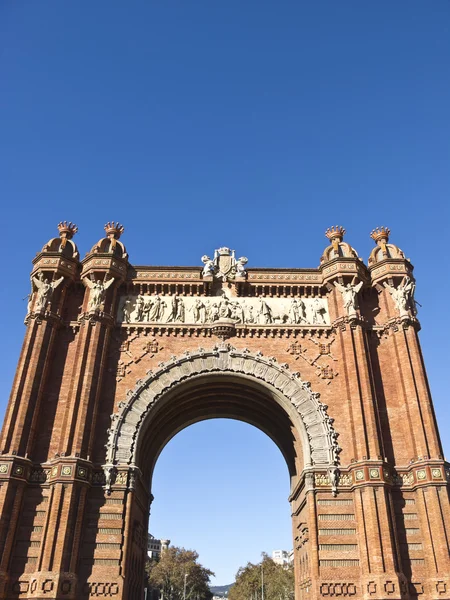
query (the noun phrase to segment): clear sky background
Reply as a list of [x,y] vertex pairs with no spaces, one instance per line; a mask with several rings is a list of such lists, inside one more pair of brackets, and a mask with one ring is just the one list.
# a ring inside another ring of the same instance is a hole
[[[390,225],[393,240],[415,263],[423,348],[446,455],[450,456],[450,436],[448,426],[449,338],[450,58],[450,3],[446,0],[340,0],[226,0],[111,0],[50,2],[46,0],[14,1],[0,2],[0,194],[2,202],[2,290],[0,408],[4,412],[24,332],[23,323],[32,257],[55,232],[61,219],[75,220],[80,230],[75,239],[83,255],[103,234],[103,223],[119,218],[127,228],[123,238],[133,264],[201,265],[200,257],[225,244],[248,258],[250,266],[317,267],[325,243],[324,230],[333,223],[346,226],[348,240],[366,261],[373,244],[368,234],[376,225]],[[198,549],[202,562],[217,573],[217,584],[230,583],[240,565],[259,559],[261,551],[292,547],[288,502],[289,483],[286,466],[276,446],[262,433],[239,422],[217,420],[194,425],[176,436],[165,448],[156,466],[151,531],[175,544]]]

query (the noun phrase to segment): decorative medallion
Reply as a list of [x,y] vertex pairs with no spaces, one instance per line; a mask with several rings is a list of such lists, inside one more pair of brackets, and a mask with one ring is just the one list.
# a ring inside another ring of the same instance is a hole
[[440,468],[433,468],[431,472],[432,474],[433,479],[442,479],[442,472]]

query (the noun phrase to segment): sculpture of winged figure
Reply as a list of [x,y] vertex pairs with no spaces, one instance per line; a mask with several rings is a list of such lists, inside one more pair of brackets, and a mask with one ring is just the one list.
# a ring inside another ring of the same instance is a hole
[[349,283],[345,286],[335,281],[334,283],[337,288],[342,294],[344,307],[347,311],[347,315],[352,315],[356,314],[357,304],[357,294],[362,287],[363,283],[361,280],[358,284],[353,283]]
[[61,284],[64,279],[63,276],[57,280],[50,282],[48,279],[44,278],[42,272],[36,277],[32,277],[32,280],[35,285],[37,289],[37,295],[35,308],[38,310],[45,309],[52,297],[54,290]]
[[393,299],[396,307],[399,312],[400,317],[408,316],[410,310],[414,316],[417,312],[416,305],[414,298],[415,286],[415,282],[406,276],[397,288],[390,285],[385,282],[384,285],[387,288]]
[[115,279],[113,278],[105,283],[99,280],[93,282],[87,277],[83,279],[87,287],[91,289],[90,296],[88,307],[91,310],[98,310],[104,301],[105,295],[106,290],[114,283]]

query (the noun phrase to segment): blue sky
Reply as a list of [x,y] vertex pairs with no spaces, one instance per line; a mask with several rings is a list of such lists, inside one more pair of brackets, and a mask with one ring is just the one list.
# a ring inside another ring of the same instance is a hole
[[[393,239],[415,264],[424,354],[446,454],[450,454],[447,399],[449,357],[446,306],[450,291],[448,278],[450,170],[450,4],[447,0],[378,2],[320,0],[316,2],[255,0],[218,2],[202,0],[61,2],[4,0],[0,5],[0,193],[3,209],[3,303],[0,400],[4,411],[24,333],[23,319],[32,257],[55,232],[58,220],[69,219],[78,223],[77,243],[83,255],[103,234],[103,224],[110,219],[121,219],[132,264],[200,264],[200,257],[224,244],[249,257],[249,266],[316,267],[325,244],[324,229],[336,223],[346,226],[348,240],[366,260],[373,245],[368,233],[380,223],[391,227]],[[177,544],[199,549],[202,561],[217,573],[218,584],[228,583],[245,560],[257,560],[261,551],[290,546],[287,469],[277,448],[262,433],[240,423],[212,421],[190,427],[171,441],[157,462],[151,530]]]

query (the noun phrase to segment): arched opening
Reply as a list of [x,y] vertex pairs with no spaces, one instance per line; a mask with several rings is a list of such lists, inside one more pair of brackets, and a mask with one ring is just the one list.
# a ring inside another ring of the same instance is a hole
[[229,419],[210,419],[187,427],[172,438],[164,448],[157,461],[152,480],[153,499],[149,525],[150,532],[159,540],[169,539],[172,545],[196,550],[200,555],[199,562],[217,575],[211,584],[219,586],[233,583],[238,568],[250,561],[254,563],[261,561],[261,552],[265,551],[271,556],[273,550],[289,550],[293,548],[290,504],[288,500],[290,485],[286,461],[271,439],[258,429],[243,422]]
[[[152,477],[158,457],[168,442],[179,432],[193,424],[213,418],[233,419],[250,424],[262,431],[277,445],[285,460],[289,472],[291,496],[298,498],[299,491],[304,488],[306,474],[311,477],[315,467],[326,469],[338,464],[339,448],[332,422],[318,396],[311,390],[310,384],[272,358],[267,359],[261,353],[251,354],[247,349],[239,350],[225,344],[207,350],[200,348],[197,352],[174,357],[167,363],[161,363],[157,372],[149,372],[145,380],[138,381],[135,388],[119,406],[120,411],[112,416],[112,424],[109,434],[106,472],[129,470],[128,489],[133,492],[127,503],[125,548],[123,555],[124,564],[133,565],[128,581],[129,592],[138,598],[142,587],[143,535],[146,535],[151,497]],[[301,523],[300,513],[304,507],[304,503],[292,511],[293,527],[298,529]]]
[[151,491],[151,479],[157,459],[164,447],[178,432],[195,423],[209,419],[224,418],[239,420],[254,426],[266,434],[277,445],[285,459],[291,480],[291,485],[295,485],[296,476],[303,468],[303,457],[301,436],[276,394],[272,394],[257,381],[228,373],[214,374],[200,375],[178,385],[164,395],[145,420],[139,433],[136,450],[136,465],[140,468],[144,480]]

